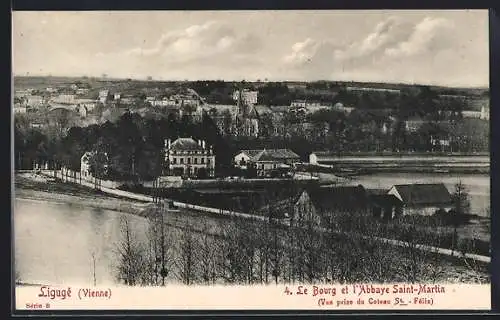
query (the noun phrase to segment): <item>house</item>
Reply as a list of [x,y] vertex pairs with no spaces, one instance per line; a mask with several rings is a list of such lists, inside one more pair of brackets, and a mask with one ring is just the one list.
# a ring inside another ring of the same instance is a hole
[[80,106],[84,106],[87,110],[87,112],[89,112],[93,110],[96,106],[96,101],[92,99],[85,99],[81,98],[83,99],[77,99],[76,98],[75,103]]
[[99,93],[98,99],[101,103],[106,104],[108,100],[109,94],[109,90],[101,90]]
[[27,107],[18,103],[16,104],[15,104],[13,109],[14,111],[14,113],[27,113]]
[[134,98],[132,97],[121,97],[120,100],[119,100],[122,105],[130,105],[134,103]]
[[93,153],[91,152],[85,152],[81,158],[81,163],[80,170],[81,176],[82,178],[87,177],[91,177],[91,164],[90,162],[93,155]]
[[[96,152],[86,152],[82,155],[81,160],[80,172],[82,178],[90,178],[92,177],[91,168],[92,159],[96,156]],[[102,165],[103,175],[107,174],[109,166],[108,163],[109,162],[108,155],[107,153],[98,153],[99,157],[102,161]]]
[[167,98],[164,98],[164,105],[185,106],[198,106],[202,103],[201,102],[199,97],[192,93],[190,94],[174,94]]
[[242,150],[234,156],[233,162],[236,167],[245,170],[251,167],[255,168],[258,176],[271,176],[273,172],[276,172],[282,170],[289,170],[293,163],[300,161],[300,157],[295,153],[288,149],[260,149],[258,150]]
[[315,186],[307,186],[302,188],[293,196],[287,201],[281,201],[274,204],[271,208],[274,216],[278,217],[289,218],[295,223],[302,224],[311,222],[315,225],[322,225],[326,226],[334,220],[331,219],[338,215],[344,214],[353,215],[353,214],[367,216],[370,211],[370,203],[368,195],[363,186],[358,185],[356,186],[329,186],[325,187]]
[[372,212],[374,218],[380,218],[384,220],[391,220],[398,217],[402,214],[403,203],[400,199],[395,196],[391,194],[370,194],[369,197],[370,197]]
[[387,195],[393,195],[402,202],[402,206],[400,214],[405,215],[417,214],[424,215],[431,215],[441,209],[450,210],[452,207],[451,195],[446,187],[443,183],[436,184],[417,184],[395,185],[388,190]]
[[75,95],[71,94],[61,94],[51,99],[52,104],[53,103],[60,104],[75,104]]
[[75,109],[80,115],[80,117],[85,118],[87,117],[88,110],[87,109],[85,106],[86,105],[77,105],[76,109]]
[[207,146],[205,140],[199,140],[197,141],[192,138],[179,138],[172,143],[170,139],[165,140],[165,171],[166,175],[190,177],[201,177],[206,176],[213,177],[215,173],[215,155],[212,146]]
[[85,95],[89,93],[89,89],[87,88],[80,88],[76,89],[76,94],[79,95]]
[[366,214],[369,212],[370,206],[368,194],[365,188],[361,185],[347,185],[343,186],[326,186],[310,189],[310,196],[317,211],[320,212],[323,217],[325,217],[333,213],[349,213]]
[[26,97],[26,104],[27,106],[36,108],[45,105],[46,101],[45,100],[42,96],[32,95]]

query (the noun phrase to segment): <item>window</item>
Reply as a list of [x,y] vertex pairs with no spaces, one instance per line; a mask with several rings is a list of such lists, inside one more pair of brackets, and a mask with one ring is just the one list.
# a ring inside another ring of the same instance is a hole
[[207,160],[207,164],[210,164],[211,162],[209,157]]
[[184,162],[184,158],[180,158],[180,164],[183,164]]
[[198,158],[194,158],[194,164],[198,164]]
[[201,158],[201,164],[204,164],[205,162],[205,160],[204,162],[205,158]]
[[176,164],[176,160],[178,159],[174,158],[172,160],[172,164]]
[[191,164],[191,158],[188,157],[187,159],[187,163],[190,164]]

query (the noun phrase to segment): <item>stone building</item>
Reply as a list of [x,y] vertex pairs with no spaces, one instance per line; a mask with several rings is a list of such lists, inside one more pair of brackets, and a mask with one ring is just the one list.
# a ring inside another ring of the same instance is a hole
[[179,138],[173,142],[169,139],[165,141],[165,175],[189,177],[213,177],[215,173],[215,155],[212,146],[207,146],[205,140],[199,140],[197,141],[192,138]]

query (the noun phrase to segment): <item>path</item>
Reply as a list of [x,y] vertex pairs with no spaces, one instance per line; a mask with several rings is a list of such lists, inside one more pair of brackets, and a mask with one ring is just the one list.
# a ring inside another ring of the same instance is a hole
[[[237,217],[262,221],[268,221],[267,217],[232,211],[215,208],[201,206],[175,201],[173,201],[174,206],[180,208],[202,212]],[[467,253],[463,254],[453,250],[423,245],[415,245],[416,248],[430,252],[433,252],[452,257],[460,258],[461,257],[489,264],[492,261],[490,257]],[[116,189],[108,188],[100,186],[100,190],[106,193],[141,201],[153,202],[153,197]],[[373,238],[358,234],[357,234],[360,238],[380,241],[401,247],[406,247],[410,245],[409,243],[404,241],[377,237]],[[95,184],[82,180],[81,182],[75,182],[87,187],[94,188]],[[317,227],[317,231],[327,232],[331,232],[331,231],[321,227]],[[334,231],[337,234],[345,236],[346,232]],[[46,172],[45,172],[41,173],[49,177],[54,177]],[[280,222],[281,224],[286,226],[287,222]]]

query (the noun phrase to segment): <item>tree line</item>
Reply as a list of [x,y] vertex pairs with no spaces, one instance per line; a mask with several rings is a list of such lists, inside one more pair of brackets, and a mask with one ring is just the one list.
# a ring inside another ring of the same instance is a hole
[[[455,272],[459,267],[450,264],[435,252],[421,250],[422,237],[429,237],[412,228],[405,230],[407,243],[399,247],[374,239],[379,236],[377,228],[369,228],[370,232],[361,237],[354,232],[338,233],[339,224],[349,225],[354,231],[364,229],[369,220],[355,215],[345,215],[329,224],[327,231],[321,231],[305,221],[293,223],[288,227],[279,226],[270,219],[266,222],[234,218],[224,221],[224,225],[214,226],[205,222],[197,232],[191,229],[175,230],[164,225],[164,215],[159,208],[151,217],[146,239],[141,241],[137,234],[133,235],[130,225],[125,222],[122,231],[122,240],[116,244],[119,249],[117,276],[118,281],[130,285],[159,286],[174,282],[180,282],[186,285],[201,284],[207,285],[222,284],[250,285],[255,284],[314,283],[393,282],[437,282],[447,280],[450,271]],[[463,281],[470,282],[488,281],[482,276],[485,271],[483,266],[468,263],[468,267],[478,277]],[[439,242],[438,235],[433,238]]]
[[216,169],[224,170],[225,167],[230,167],[231,159],[230,149],[220,135],[217,127],[209,117],[204,116],[201,122],[194,121],[188,115],[181,118],[172,114],[160,119],[146,119],[135,113],[126,112],[114,123],[109,121],[84,127],[74,126],[65,130],[54,138],[38,129],[23,126],[21,122],[16,122],[15,131],[16,169],[31,169],[32,162],[42,163],[49,162],[57,167],[64,166],[72,170],[79,171],[82,157],[85,152],[93,152],[97,154],[106,154],[109,162],[108,177],[115,179],[139,179],[148,180],[161,174],[164,154],[165,138],[174,140],[181,137],[191,137],[195,139],[204,139],[207,145],[213,146],[216,157]]

